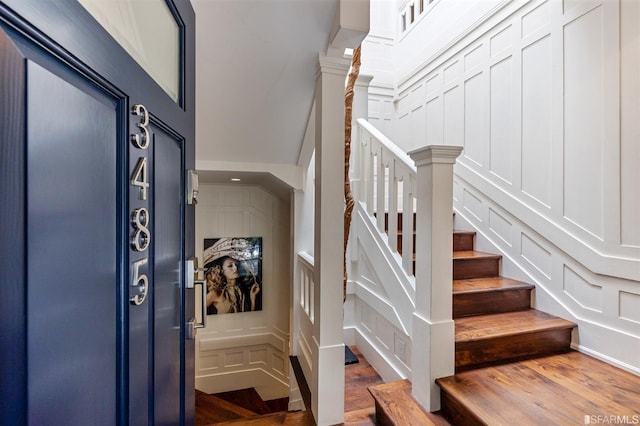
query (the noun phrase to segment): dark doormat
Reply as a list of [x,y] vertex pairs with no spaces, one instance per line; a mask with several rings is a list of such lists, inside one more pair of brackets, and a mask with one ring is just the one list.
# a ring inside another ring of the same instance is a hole
[[349,347],[345,345],[345,365],[348,365],[358,363],[359,361],[355,354],[351,351]]

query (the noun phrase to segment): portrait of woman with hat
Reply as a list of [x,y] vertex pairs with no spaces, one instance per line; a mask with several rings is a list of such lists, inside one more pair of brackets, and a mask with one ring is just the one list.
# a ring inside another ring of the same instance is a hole
[[261,237],[251,238],[231,238],[205,239],[204,261],[205,277],[207,288],[207,315],[255,311],[262,309],[261,285]]

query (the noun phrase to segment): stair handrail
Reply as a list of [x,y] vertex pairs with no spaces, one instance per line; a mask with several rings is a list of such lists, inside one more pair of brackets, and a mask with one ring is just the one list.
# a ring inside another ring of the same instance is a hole
[[[359,200],[365,204],[367,213],[372,217],[376,216],[376,223],[378,231],[382,233],[387,232],[388,243],[392,251],[400,256],[403,269],[408,276],[413,276],[413,236],[415,229],[413,217],[415,202],[415,194],[417,171],[414,161],[400,148],[365,119],[359,118],[357,122],[360,145],[359,155],[360,161],[358,169],[360,174]],[[400,246],[398,242],[398,221],[401,216],[402,220],[400,227],[403,231]],[[384,213],[388,214],[386,227]]]
[[[452,316],[452,284],[453,176],[453,167],[462,150],[461,146],[431,145],[422,147],[406,154],[378,130],[364,119],[357,119],[360,142],[360,164],[356,169],[360,184],[360,200],[365,204],[368,215],[373,219],[374,215],[377,228],[380,233],[387,233],[387,242],[393,253],[401,254],[402,267],[407,274],[415,276],[415,305],[411,327],[412,350],[411,363],[412,396],[428,411],[440,410],[440,393],[434,380],[454,373],[454,324]],[[415,257],[421,261],[414,265],[414,232],[416,236]],[[398,245],[398,229],[402,230],[401,249]],[[436,336],[439,344],[431,344]],[[403,222],[398,226],[399,216]]]

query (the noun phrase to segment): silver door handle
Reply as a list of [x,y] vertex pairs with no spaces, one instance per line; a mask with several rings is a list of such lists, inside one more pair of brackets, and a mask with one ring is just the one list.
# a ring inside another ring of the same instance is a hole
[[191,318],[186,324],[186,328],[185,333],[187,341],[188,340],[194,340],[196,335],[195,318]]
[[200,322],[194,319],[195,323],[195,328],[206,328],[207,310],[207,304],[206,300],[207,296],[207,292],[206,281],[202,280],[194,281],[194,287],[199,286],[202,288],[201,293],[201,310],[200,310],[202,317]]

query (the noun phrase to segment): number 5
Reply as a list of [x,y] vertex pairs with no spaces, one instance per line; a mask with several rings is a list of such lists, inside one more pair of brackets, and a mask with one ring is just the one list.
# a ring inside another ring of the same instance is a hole
[[148,278],[145,274],[140,275],[140,267],[148,263],[148,259],[146,258],[134,262],[132,265],[132,276],[131,287],[137,287],[138,293],[130,297],[130,302],[135,305],[141,305],[144,301],[147,295],[148,291]]

